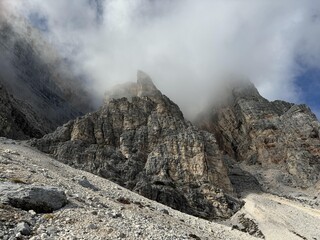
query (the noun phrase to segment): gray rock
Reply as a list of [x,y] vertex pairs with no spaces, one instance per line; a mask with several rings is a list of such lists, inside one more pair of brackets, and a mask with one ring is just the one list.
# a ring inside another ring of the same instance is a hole
[[161,209],[160,212],[162,212],[164,214],[169,215],[169,211],[165,209]]
[[0,184],[0,191],[1,193],[0,198],[0,202],[3,202],[9,204],[14,207],[20,208],[24,210],[33,210],[38,213],[48,213],[61,208],[67,204],[67,199],[65,194],[63,190],[55,187],[47,186],[37,186],[16,184],[4,182]]
[[126,234],[122,233],[119,234],[119,238],[123,239],[121,238],[127,238]]
[[98,211],[94,210],[90,212],[92,213],[90,214],[94,215],[98,215]]
[[249,234],[258,238],[265,239],[265,237],[261,230],[260,230],[258,225],[256,222],[249,218],[244,215],[246,214],[242,214],[240,215],[239,215],[237,220],[238,222],[238,224],[232,226],[232,229],[236,229],[241,231],[249,233]]
[[77,177],[75,180],[77,181],[79,185],[83,186],[83,187],[91,189],[95,191],[98,191],[99,189],[89,182],[85,176],[80,176],[82,177]]
[[37,213],[33,210],[29,210],[28,212],[33,216],[37,215],[35,214]]
[[112,212],[108,214],[110,217],[115,218],[121,218],[122,216],[122,214],[120,213],[114,212]]
[[88,227],[88,229],[92,229],[93,230],[98,228],[97,225],[93,224],[90,224]]
[[46,233],[50,236],[56,236],[58,232],[58,229],[54,226],[50,226],[46,229]]
[[22,223],[18,223],[15,229],[16,233],[21,233],[22,235],[29,236],[31,233],[31,229],[29,225],[30,224],[28,224],[24,222],[20,222]]
[[[45,132],[41,131],[40,127],[34,122],[33,123],[21,109],[27,110],[30,115],[36,115],[29,106],[23,103],[18,101],[11,96],[0,82],[0,136],[8,137],[9,138],[26,139],[29,137],[41,137]],[[1,72],[0,77],[1,79]]]
[[70,122],[55,132],[47,135],[38,140],[34,140],[32,144],[42,151],[53,154],[57,159],[74,167],[94,173],[111,180],[144,196],[190,214],[210,219],[229,217],[242,206],[242,202],[228,196],[228,194],[233,194],[233,189],[228,176],[227,168],[223,161],[223,155],[219,148],[213,135],[207,132],[201,131],[185,120],[179,107],[157,89],[148,75],[139,71],[137,83],[133,83],[122,85],[107,94],[104,106],[98,111]]
[[[32,137],[40,137],[49,132],[53,131],[58,126],[80,115],[93,109],[90,95],[86,91],[79,77],[74,76],[71,72],[65,68],[65,61],[59,57],[52,49],[50,45],[38,36],[38,31],[22,21],[19,21],[18,28],[8,19],[1,21],[0,30],[0,70],[0,136],[5,136],[9,138],[22,139],[26,139]],[[5,86],[7,94],[1,89]]]
[[[314,185],[320,178],[320,150],[319,152],[320,140],[319,135],[320,125],[316,117],[306,105],[297,105],[281,101],[270,102],[262,97],[252,83],[242,83],[237,86],[230,88],[215,106],[208,110],[198,118],[197,125],[203,129],[214,133],[221,148],[233,158],[249,166],[257,166],[266,173],[258,180],[268,184],[274,182],[270,187],[271,189],[278,184],[285,186],[306,188]],[[268,169],[272,169],[272,171],[267,172]]]

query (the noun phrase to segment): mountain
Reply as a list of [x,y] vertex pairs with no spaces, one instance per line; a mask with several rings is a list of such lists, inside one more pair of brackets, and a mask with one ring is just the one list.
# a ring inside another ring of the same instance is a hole
[[224,219],[229,217],[241,207],[242,202],[233,197],[233,188],[228,177],[227,169],[223,161],[223,155],[218,146],[213,135],[205,131],[201,131],[185,120],[178,106],[160,92],[145,73],[138,71],[137,83],[130,83],[119,86],[106,94],[105,104],[97,111],[71,121],[50,134],[46,135],[42,139],[34,140],[32,145],[44,152],[51,154],[57,159],[74,167],[94,173],[117,183],[144,196],[157,201],[184,212],[207,219]]
[[[67,121],[94,109],[91,96],[86,90],[81,79],[74,75],[68,68],[71,67],[66,60],[62,59],[55,50],[41,35],[38,31],[30,26],[25,20],[15,16],[10,16],[0,15],[0,84],[4,86],[11,98],[18,102],[24,103],[20,108],[19,104],[14,107],[26,115],[30,115],[29,123],[32,118],[40,120],[30,124],[37,125],[38,133],[24,133],[30,137],[37,136],[41,134],[50,132]],[[8,136],[15,138],[19,138],[22,136],[13,134]],[[23,106],[28,105],[27,109]],[[33,111],[26,111],[30,109]]]
[[[253,239],[253,237],[271,239],[316,239],[319,234],[317,227],[320,218],[319,171],[316,151],[319,147],[319,123],[313,113],[304,105],[296,105],[280,101],[270,102],[262,97],[251,83],[241,83],[230,86],[221,99],[198,118],[197,127],[185,119],[178,106],[156,88],[149,76],[139,71],[136,83],[126,83],[109,90],[105,95],[105,102],[99,110],[74,119],[39,139],[33,139],[27,142],[62,162],[58,163],[47,155],[26,146],[24,142],[0,138],[0,237],[18,236],[22,239],[43,236],[61,238],[69,236],[80,236],[84,239],[100,238],[157,239],[171,238],[176,239]],[[2,129],[10,129],[15,136],[31,137],[22,130],[34,132],[40,131],[34,123],[39,120],[28,121],[33,116],[37,116],[29,105],[14,99],[2,85],[0,99]],[[167,206],[146,199],[102,178],[108,179],[126,188]],[[47,205],[56,207],[53,212],[45,213],[41,212]],[[55,198],[61,199],[61,205],[57,205]],[[223,225],[215,223],[210,220],[222,221]],[[40,197],[45,193],[52,197]],[[29,115],[24,114],[20,109],[24,109]],[[104,178],[89,174],[88,171]],[[285,158],[294,154],[295,158]],[[186,215],[172,209],[190,214]]]
[[[223,225],[182,213],[162,204],[149,200],[110,181],[84,171],[78,170],[59,162],[45,154],[26,146],[19,141],[0,138],[0,239],[6,240],[11,239],[79,239],[88,240],[97,239],[152,239],[156,240],[171,239],[199,239],[208,240],[213,239],[222,240],[231,239],[229,240],[257,239],[247,234]],[[55,206],[56,210],[43,213],[40,208],[49,204]],[[40,197],[42,192],[51,194]],[[9,203],[4,200],[8,197]],[[59,205],[60,201],[64,205]],[[67,203],[64,202],[67,197]]]
[[282,101],[275,101],[271,102],[262,97],[254,86],[254,85],[248,82],[241,82],[229,87],[226,91],[224,97],[198,117],[197,124],[201,129],[208,131],[214,134],[218,142],[220,149],[238,162],[245,169],[255,176],[266,190],[281,193],[288,192],[288,188],[292,192],[313,187],[320,187],[320,139],[319,137],[320,125],[316,117],[306,105],[298,105]]
[[[94,97],[89,91],[82,75],[74,73],[76,66],[62,57],[43,35],[19,17],[6,14],[0,8],[0,238],[7,239],[62,239],[70,237],[85,239],[125,238],[132,239],[254,239],[254,237],[272,239],[317,239],[320,233],[317,225],[320,219],[320,123],[308,107],[281,101],[269,101],[261,96],[252,83],[240,81],[230,83],[201,115],[192,123],[186,120],[178,106],[158,90],[148,75],[139,70],[137,76],[137,82],[126,83],[107,90],[103,105],[96,111],[94,105]],[[91,7],[95,9],[98,24],[102,21],[104,0],[87,0]],[[220,225],[210,221],[219,221],[226,226]],[[249,233],[252,237],[238,231]]]
[[0,136],[5,136],[11,138],[23,139],[27,139],[31,137],[35,137],[39,138],[46,133],[42,131],[41,122],[38,118],[37,120],[37,115],[33,112],[31,107],[24,103],[25,102],[15,100],[12,96],[9,95],[4,86],[0,84]]

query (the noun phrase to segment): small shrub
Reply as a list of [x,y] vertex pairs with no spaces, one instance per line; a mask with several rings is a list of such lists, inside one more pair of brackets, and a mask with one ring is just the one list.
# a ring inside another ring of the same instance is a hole
[[120,197],[116,200],[119,202],[123,204],[131,204],[131,201],[129,199],[122,197]]
[[8,180],[14,183],[21,184],[26,184],[28,183],[23,180],[18,178],[11,178]]
[[46,220],[54,219],[55,215],[54,217],[54,214],[50,214],[49,212],[49,214],[45,214],[41,217]]

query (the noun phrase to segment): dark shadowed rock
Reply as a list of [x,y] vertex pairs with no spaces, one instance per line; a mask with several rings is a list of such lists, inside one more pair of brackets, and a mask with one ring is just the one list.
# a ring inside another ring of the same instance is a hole
[[37,186],[16,184],[5,182],[0,183],[0,202],[8,204],[14,207],[23,209],[24,210],[33,210],[38,213],[48,213],[61,208],[67,204],[67,199],[65,194],[63,190],[54,187],[46,186]]
[[179,210],[208,219],[230,217],[243,203],[225,193],[233,194],[233,189],[228,176],[227,169],[222,160],[223,156],[213,135],[204,131],[200,131],[189,122],[185,120],[178,106],[160,92],[154,85],[149,76],[140,71],[137,82],[121,85],[106,94],[106,101],[103,107],[98,111],[70,122],[51,134],[46,135],[42,139],[33,141],[33,145],[46,152],[54,155],[57,159],[77,168],[83,169],[114,181],[147,197],[168,205]]
[[249,218],[244,215],[246,214],[242,214],[237,217],[238,224],[232,226],[232,229],[236,229],[241,231],[246,232],[258,238],[265,239],[265,237],[264,235],[259,228],[258,224],[256,222]]
[[15,229],[16,233],[21,233],[22,235],[29,236],[31,233],[31,229],[29,225],[30,224],[28,224],[24,222],[20,222],[22,223],[18,223]]
[[[0,136],[5,136],[9,138],[26,139],[31,137],[41,137],[45,133],[40,126],[41,122],[32,110],[30,106],[13,98],[14,97],[8,94],[7,91],[3,85],[1,85],[1,79],[0,79]],[[24,112],[28,112],[27,116]],[[24,109],[24,112],[21,109]]]
[[88,179],[84,176],[80,176],[82,177],[77,177],[76,176],[75,181],[79,182],[77,183],[83,187],[91,189],[95,191],[98,191],[98,188],[96,187],[88,181]]
[[[0,136],[18,139],[23,139],[33,137],[40,137],[68,121],[93,109],[91,98],[85,88],[83,82],[80,77],[73,75],[70,69],[72,65],[58,55],[56,51],[42,37],[39,32],[29,25],[26,21],[19,17],[9,16],[14,19],[8,19],[0,15],[0,84],[4,85],[7,93],[0,89],[0,109],[5,108],[5,112],[0,112]],[[9,95],[10,103],[7,99]],[[3,123],[7,121],[7,126]]]

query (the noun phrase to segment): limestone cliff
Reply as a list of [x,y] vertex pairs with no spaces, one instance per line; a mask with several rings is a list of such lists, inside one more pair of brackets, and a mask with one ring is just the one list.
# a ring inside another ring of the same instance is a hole
[[315,185],[319,181],[320,173],[320,146],[319,129],[320,125],[316,117],[306,105],[298,105],[289,103],[282,101],[275,101],[271,102],[261,97],[256,88],[250,83],[242,83],[229,89],[226,93],[224,99],[198,118],[197,124],[203,129],[214,133],[219,143],[220,148],[238,161],[247,166],[251,166],[261,172],[255,176],[260,179],[262,183],[270,183],[279,184],[292,187],[300,187],[305,188]]
[[33,141],[33,145],[45,152],[51,154],[59,160],[70,165],[102,176],[137,192],[149,198],[160,202],[187,213],[209,219],[218,219],[230,217],[234,212],[238,210],[242,203],[226,193],[232,194],[233,189],[229,179],[227,169],[224,164],[222,154],[213,135],[207,132],[199,130],[189,122],[185,120],[178,106],[160,92],[145,73],[139,71],[137,83],[132,83],[121,85],[106,94],[106,101],[104,105],[99,111],[74,120],[57,129],[54,133],[46,135],[41,139]]

